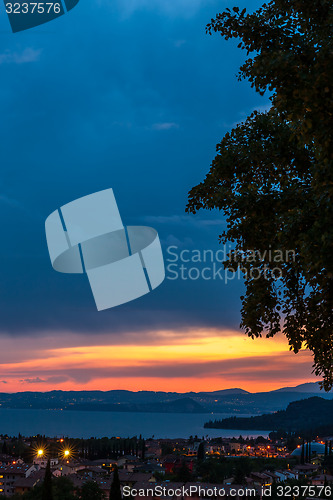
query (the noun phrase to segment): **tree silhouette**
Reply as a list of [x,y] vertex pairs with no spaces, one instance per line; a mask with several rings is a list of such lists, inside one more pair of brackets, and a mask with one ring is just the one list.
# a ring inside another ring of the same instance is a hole
[[186,483],[192,479],[192,475],[187,464],[183,458],[181,465],[176,472],[176,480],[182,482]]
[[2,454],[6,454],[8,453],[8,449],[7,446],[6,441],[4,441],[2,447]]
[[92,481],[88,481],[83,485],[81,489],[80,500],[104,500],[105,498],[103,491],[100,488],[96,482]]
[[113,479],[111,485],[110,491],[110,495],[109,499],[112,500],[122,500],[121,489],[119,474],[117,466],[116,465],[114,471],[113,475]]
[[301,451],[301,457],[300,462],[303,466],[305,462],[305,455],[304,451],[305,443],[304,438],[303,441]]
[[203,461],[205,458],[205,443],[203,442],[202,441],[199,445],[198,449],[197,456],[198,461]]
[[225,268],[243,273],[246,292],[242,299],[242,327],[251,338],[265,336],[272,337],[282,330],[289,342],[290,349],[297,353],[305,346],[313,353],[315,375],[323,376],[323,387],[328,391],[333,385],[333,249],[333,155],[332,40],[333,4],[330,0],[272,0],[252,14],[235,7],[218,14],[207,27],[208,33],[219,32],[225,39],[240,38],[239,47],[252,54],[241,68],[239,79],[246,78],[261,95],[270,90],[271,108],[266,112],[255,112],[225,136],[217,147],[217,154],[204,181],[190,191],[187,211],[194,213],[200,209],[218,209],[226,216],[227,228],[220,237],[221,243],[233,242],[234,247],[225,263]]
[[50,464],[50,460],[48,460],[47,465],[45,470],[45,474],[43,483],[42,492],[42,500],[53,500],[52,483],[52,476]]
[[146,447],[145,439],[142,439],[141,444],[141,457],[144,461],[145,457]]

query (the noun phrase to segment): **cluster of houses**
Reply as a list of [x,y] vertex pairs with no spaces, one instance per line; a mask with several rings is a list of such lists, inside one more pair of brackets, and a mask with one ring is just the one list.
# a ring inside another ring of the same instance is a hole
[[[316,460],[312,463],[300,464],[288,470],[281,470],[253,472],[246,477],[243,485],[234,485],[234,478],[229,478],[216,485],[187,481],[170,482],[166,479],[176,474],[185,465],[190,473],[194,472],[198,449],[198,444],[184,440],[147,440],[145,459],[130,455],[122,456],[116,460],[104,459],[97,460],[53,458],[50,459],[51,470],[54,477],[65,476],[70,478],[75,488],[79,490],[86,481],[95,481],[108,499],[115,465],[117,466],[124,499],[129,491],[134,492],[129,498],[137,500],[145,495],[141,492],[146,492],[148,497],[155,498],[165,498],[171,500],[179,497],[176,492],[191,491],[191,498],[203,498],[205,488],[210,491],[214,488],[220,493],[213,497],[228,497],[238,499],[250,496],[257,498],[263,498],[263,491],[272,485],[292,479],[307,479],[309,485],[316,486],[333,485],[333,477],[321,473],[320,460]],[[22,494],[32,489],[43,481],[47,462],[45,457],[36,457],[31,464],[26,464],[19,458],[8,455],[0,455],[0,494],[9,497],[15,494]],[[227,454],[246,450],[238,447],[239,443],[229,440],[225,443],[217,445],[206,444],[206,455],[222,453]],[[153,494],[157,487],[164,489],[164,494]],[[162,453],[163,447],[168,449],[169,453]],[[187,495],[181,494],[182,499]]]
[[[207,454],[212,455],[219,455],[228,456],[237,455],[259,457],[285,458],[289,455],[289,451],[284,442],[276,443],[267,442],[263,443],[253,443],[238,441],[233,438],[225,438],[223,439],[206,441],[205,449]],[[174,445],[177,450],[182,452],[188,456],[192,456],[196,457],[200,441],[195,440],[191,442],[185,439],[171,440],[166,439],[160,441],[160,443]]]

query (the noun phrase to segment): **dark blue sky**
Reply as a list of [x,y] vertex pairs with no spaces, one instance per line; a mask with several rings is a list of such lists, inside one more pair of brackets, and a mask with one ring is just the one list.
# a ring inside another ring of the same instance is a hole
[[32,333],[55,329],[87,331],[97,330],[111,332],[189,326],[239,327],[240,282],[225,285],[219,281],[166,281],[153,293],[113,310],[97,313],[86,277],[57,274],[50,265],[44,234],[44,221],[53,210],[74,199],[102,189],[113,188],[125,224],[148,224],[158,229],[165,252],[168,243],[191,249],[218,248],[218,235],[224,225],[219,214],[184,215],[188,191],[204,177],[215,154],[215,145],[232,126],[246,117],[253,109],[267,106],[268,99],[255,94],[247,82],[237,82],[236,73],[247,55],[236,48],[236,42],[205,34],[205,26],[216,13],[235,4],[252,10],[260,5],[261,1],[173,0],[81,0],[77,7],[68,14],[48,24],[22,33],[12,34],[2,7],[0,19],[0,75],[1,143],[0,206],[2,233],[0,255],[0,331],[13,334]]

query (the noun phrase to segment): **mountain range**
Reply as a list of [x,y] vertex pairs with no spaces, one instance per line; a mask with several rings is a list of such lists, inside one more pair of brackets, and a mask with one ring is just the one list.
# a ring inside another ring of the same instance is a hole
[[135,392],[123,390],[99,391],[62,391],[58,390],[47,392],[0,393],[0,408],[23,409],[71,410],[127,412],[189,413],[203,413],[245,415],[254,415],[279,411],[286,408],[289,403],[309,398],[316,394],[325,399],[333,399],[333,392],[327,393],[321,391],[318,383],[309,383],[293,387],[288,387],[266,392],[251,393],[238,388],[209,392],[189,392],[185,393],[144,391]]
[[304,400],[296,401],[289,404],[286,410],[281,410],[273,413],[249,417],[233,417],[225,419],[219,419],[211,420],[205,424],[204,428],[236,429],[281,431],[302,433],[311,430],[316,435],[318,434],[331,435],[333,428],[333,400],[327,400],[321,397],[314,396]]

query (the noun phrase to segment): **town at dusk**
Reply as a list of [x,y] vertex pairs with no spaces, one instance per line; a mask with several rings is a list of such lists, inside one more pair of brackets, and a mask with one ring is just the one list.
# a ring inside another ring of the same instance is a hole
[[215,0],[60,0],[55,2],[7,1],[0,6],[1,136],[0,208],[2,227],[0,263],[0,498],[18,500],[97,500],[214,498],[331,499],[333,484],[333,260],[332,46],[333,8],[330,0]]

